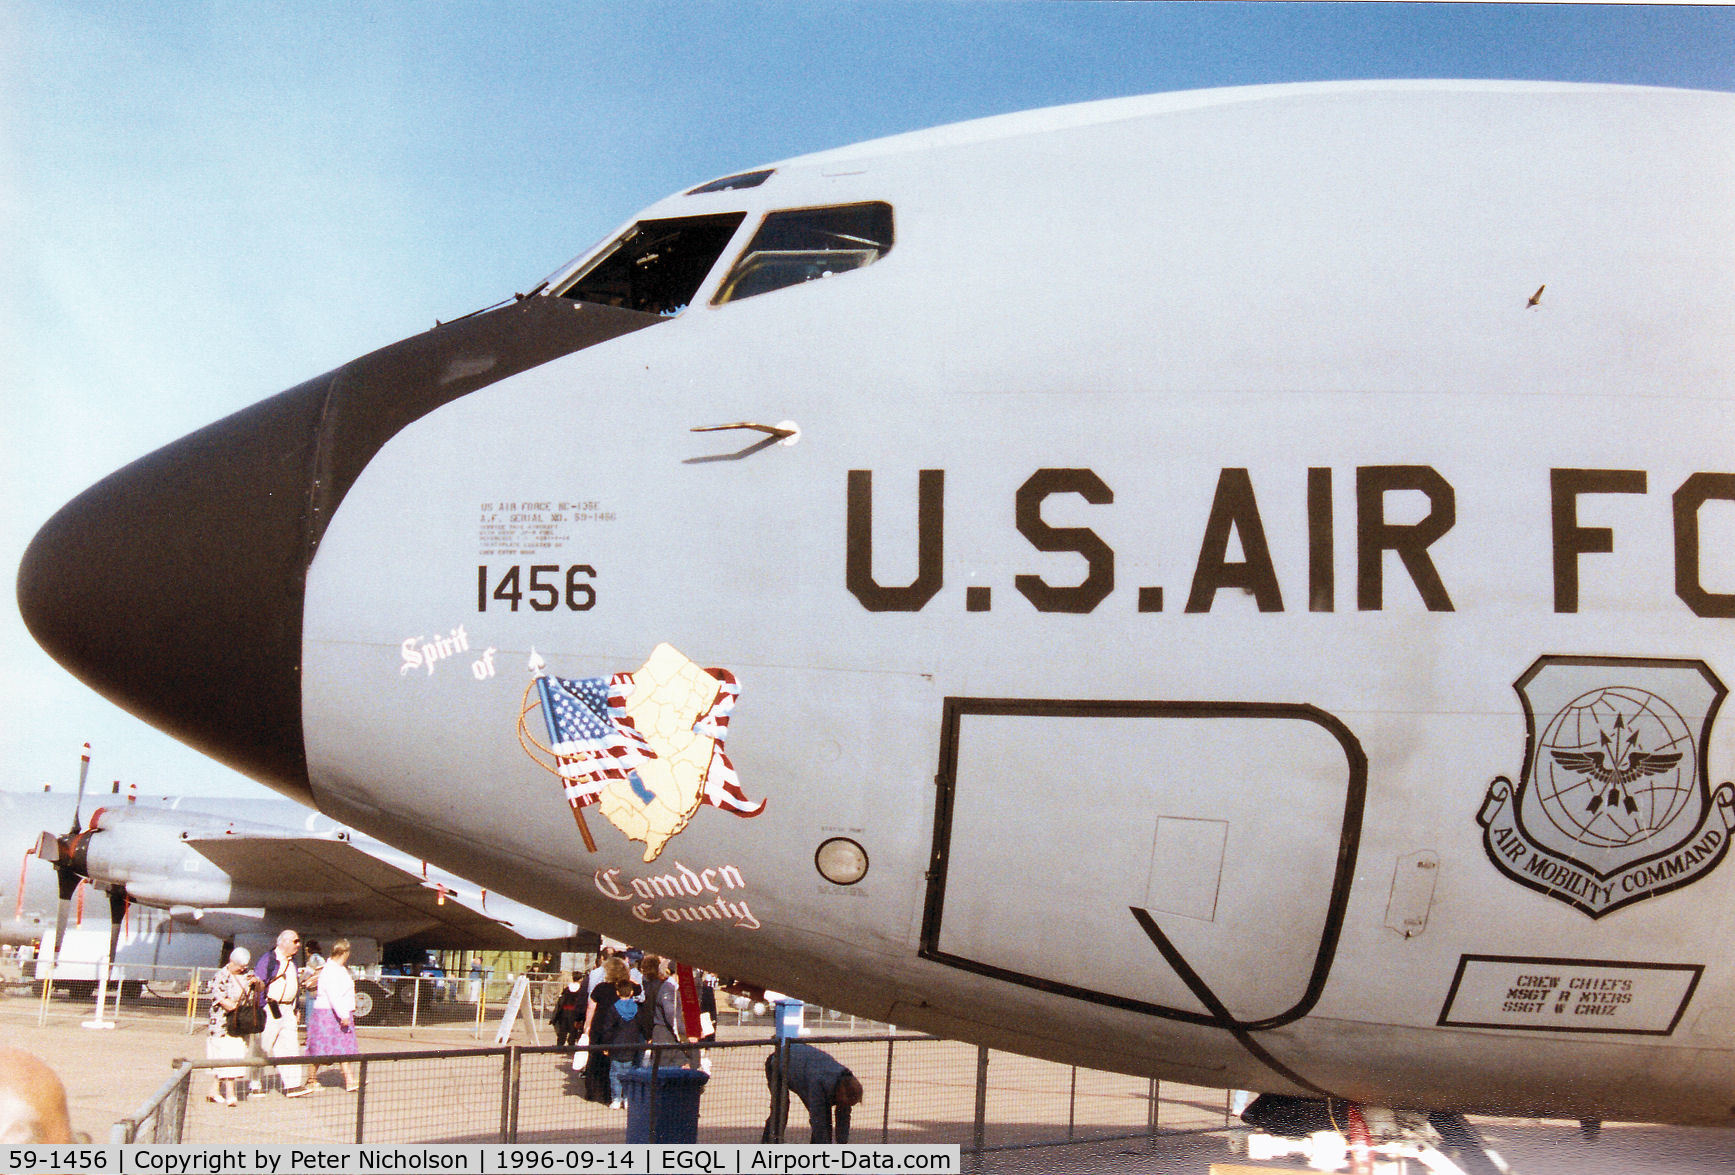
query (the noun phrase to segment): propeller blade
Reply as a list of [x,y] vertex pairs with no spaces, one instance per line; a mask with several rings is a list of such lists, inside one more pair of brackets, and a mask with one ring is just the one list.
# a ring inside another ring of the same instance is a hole
[[128,896],[124,884],[111,888],[108,893],[111,922],[107,960],[112,963],[117,953],[119,937],[127,914]]
[[[71,891],[66,888],[64,873],[61,877],[61,895],[59,899],[55,933],[52,945],[48,952],[46,973],[47,981],[51,986],[55,973],[57,956],[61,953],[71,904]],[[79,879],[73,876],[73,888],[75,889]]]
[[90,759],[90,745],[87,741],[83,746],[73,822],[69,835],[76,835],[81,829],[81,818],[82,797],[84,793],[88,774]]
[[79,885],[84,880],[76,869],[64,862],[57,862],[55,867],[57,879],[59,897],[64,909],[65,904],[71,901]]

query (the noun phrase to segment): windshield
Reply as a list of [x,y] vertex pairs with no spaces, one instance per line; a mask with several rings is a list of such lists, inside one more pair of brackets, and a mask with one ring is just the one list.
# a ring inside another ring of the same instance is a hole
[[746,215],[738,212],[708,216],[642,221],[626,232],[558,293],[567,298],[667,316],[676,315],[687,306]]
[[718,305],[871,265],[892,248],[892,208],[881,201],[857,204],[776,212],[768,214],[720,288],[714,300]]

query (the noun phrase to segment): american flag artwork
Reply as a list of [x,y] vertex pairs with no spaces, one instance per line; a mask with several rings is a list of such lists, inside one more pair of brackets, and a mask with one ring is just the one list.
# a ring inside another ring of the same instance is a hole
[[[663,643],[638,671],[584,678],[563,678],[547,674],[545,663],[534,657],[518,721],[519,743],[535,762],[557,776],[586,849],[598,851],[583,811],[593,805],[630,839],[646,843],[646,861],[654,860],[668,840],[681,832],[700,807],[709,805],[739,817],[756,817],[766,808],[766,799],[750,800],[725,749],[732,711],[741,692],[737,678],[727,669],[702,667]],[[545,746],[525,728],[530,709],[541,709],[549,740]]]
[[726,669],[713,668],[706,671],[719,680],[718,694],[710,707],[698,717],[693,726],[694,733],[714,739],[712,754],[706,774],[702,802],[743,817],[757,816],[764,809],[766,800],[762,798],[755,804],[748,799],[737,774],[724,749],[730,713],[740,692],[736,677]]
[[625,699],[632,686],[632,674],[620,673],[608,678],[566,679],[543,675],[535,679],[566,799],[574,809],[596,803],[610,780],[635,781],[634,768],[657,756],[625,712]]

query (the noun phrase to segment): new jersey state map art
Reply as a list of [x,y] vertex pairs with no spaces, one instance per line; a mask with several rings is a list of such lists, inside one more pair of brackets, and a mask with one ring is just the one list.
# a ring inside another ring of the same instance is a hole
[[[604,677],[565,679],[542,673],[540,658],[532,659],[534,676],[519,717],[519,737],[537,761],[561,778],[564,793],[587,848],[596,849],[582,809],[593,806],[630,840],[645,843],[644,862],[651,863],[706,803],[741,817],[757,816],[766,801],[749,802],[725,750],[729,716],[740,691],[735,676],[726,669],[704,669],[666,643],[658,645],[640,670]],[[524,719],[532,705],[540,705],[550,742],[546,747],[529,735]]]

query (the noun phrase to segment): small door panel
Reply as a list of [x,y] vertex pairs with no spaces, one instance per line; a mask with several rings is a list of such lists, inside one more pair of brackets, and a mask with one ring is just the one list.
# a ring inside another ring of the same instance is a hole
[[[1329,714],[1304,706],[1170,702],[1019,701],[948,698],[934,853],[922,943],[924,955],[976,971],[1098,1002],[1203,1022],[1267,1026],[1298,1018],[1315,1002],[1328,972],[1353,871],[1365,786],[1365,757],[1351,732]],[[1158,937],[1180,962],[1166,961]]]

